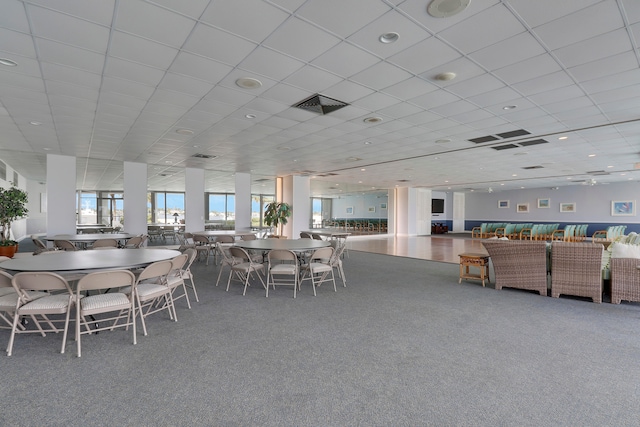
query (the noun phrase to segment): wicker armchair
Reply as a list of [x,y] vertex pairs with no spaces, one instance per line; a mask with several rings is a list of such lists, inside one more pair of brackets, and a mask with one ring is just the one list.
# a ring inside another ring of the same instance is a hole
[[640,301],[640,271],[637,266],[640,266],[640,259],[632,258],[611,258],[610,264],[611,266],[611,303],[618,304],[623,300],[628,301]]
[[499,290],[505,287],[523,289],[536,291],[545,296],[547,295],[547,243],[539,241],[513,241],[487,240],[482,242],[490,256],[494,268],[495,288]]
[[558,242],[554,242],[551,251],[551,296],[557,299],[561,294],[588,297],[592,298],[594,303],[602,303],[602,260],[604,248],[602,244]]

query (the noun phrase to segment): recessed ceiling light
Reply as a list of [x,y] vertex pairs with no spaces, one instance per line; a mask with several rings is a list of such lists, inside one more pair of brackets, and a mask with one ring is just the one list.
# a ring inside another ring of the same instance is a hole
[[235,81],[236,85],[243,88],[248,89],[255,89],[261,87],[262,85],[261,81],[258,80],[253,78],[246,77],[244,78],[240,78]]
[[366,141],[365,140],[364,145],[370,145],[373,143],[370,141]]
[[434,142],[440,144],[443,143],[447,143],[451,142],[451,139],[439,139]]
[[438,18],[445,18],[453,16],[463,11],[469,6],[470,0],[434,0],[427,6],[427,12],[432,16]]
[[512,174],[512,177],[516,177],[519,175],[516,174]]
[[361,171],[366,171],[366,169],[365,168],[361,168]]
[[399,34],[395,32],[389,32],[383,34],[379,37],[379,41],[382,43],[387,44],[396,42],[399,38]]
[[182,135],[193,135],[194,133],[194,131],[189,129],[183,128],[179,128],[181,129],[177,129],[175,132]]
[[561,140],[565,140],[568,139],[568,136],[562,136],[557,139]]
[[456,76],[456,73],[452,72],[444,72],[439,74],[438,74],[435,76],[434,77],[435,80],[444,81],[449,81],[453,80]]
[[355,157],[349,157],[345,160],[347,161],[351,161],[349,162],[362,160],[361,158]]
[[606,167],[608,168],[613,168],[614,166],[613,165],[609,165],[609,166]]
[[383,121],[383,119],[379,117],[369,117],[362,120],[366,123],[378,123],[382,121]]
[[0,65],[14,67],[18,65],[18,63],[12,60],[4,58],[0,58]]
[[275,148],[280,151],[287,151],[291,149],[291,147],[285,146],[282,146]]
[[43,148],[44,151],[49,151],[52,149],[50,148]]
[[256,115],[252,114],[247,114],[244,116],[248,119],[255,119],[256,117]]
[[30,121],[29,123],[34,126],[38,126],[42,125],[42,123],[37,121]]
[[517,108],[517,106],[515,105],[507,105],[509,106],[505,106],[504,105],[503,110],[509,110]]
[[588,157],[596,157],[596,155],[594,154],[589,154]]

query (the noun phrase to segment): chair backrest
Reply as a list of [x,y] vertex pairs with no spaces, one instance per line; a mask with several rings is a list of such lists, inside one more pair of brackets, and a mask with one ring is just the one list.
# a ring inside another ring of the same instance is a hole
[[209,245],[210,243],[209,239],[205,236],[204,235],[194,234],[193,237],[194,242],[199,245]]
[[116,289],[121,287],[132,286],[135,284],[136,280],[135,276],[131,271],[125,270],[110,270],[108,271],[101,271],[88,274],[82,277],[77,284],[77,294],[82,295],[83,291],[105,289]]
[[93,248],[104,247],[117,247],[118,243],[116,239],[99,239],[101,240],[96,240],[92,246]]
[[314,251],[310,258],[310,260],[318,262],[323,262],[327,263],[331,261],[332,256],[334,253],[334,248],[332,246],[320,248]]
[[297,262],[297,257],[295,253],[289,250],[281,249],[275,249],[268,252],[268,259],[270,264],[273,261],[290,261]]
[[28,301],[31,299],[26,291],[47,291],[62,290],[72,294],[72,291],[66,279],[56,273],[50,272],[20,272],[13,276],[12,281],[12,285],[24,301]]
[[234,236],[230,235],[218,235],[220,236],[216,236],[216,242],[223,244],[235,243],[235,239]]
[[[12,288],[12,280],[13,276],[3,271],[0,271],[0,288]],[[0,293],[1,296],[4,293]]]
[[189,260],[189,255],[183,253],[175,257],[170,260],[172,265],[171,271],[178,271],[183,269],[186,264]]
[[323,240],[321,236],[318,234],[317,233],[313,233],[312,236],[313,239],[316,240]]
[[157,277],[164,278],[171,271],[172,267],[172,260],[161,261],[155,262],[149,265],[142,271],[138,277],[138,282],[148,279]]
[[54,240],[54,246],[60,249],[67,251],[74,251],[78,250],[76,246],[71,242],[67,240]]
[[244,262],[251,262],[251,259],[249,255],[245,249],[235,246],[231,246],[233,247],[229,247],[229,252],[232,257],[238,258],[240,259]]
[[143,235],[138,235],[140,236],[135,236],[127,241],[125,248],[140,248],[144,243],[148,237],[149,236]]
[[240,236],[241,240],[245,241],[256,240],[257,238],[255,234],[244,234]]
[[300,232],[300,238],[302,238],[311,239],[312,237],[313,236],[309,233],[305,232]]
[[188,256],[188,260],[186,265],[183,270],[189,270],[192,264],[196,258],[197,256],[197,250],[193,248],[188,248],[182,253]]
[[37,249],[44,250],[48,250],[46,245],[39,239],[35,237],[32,237],[32,240]]

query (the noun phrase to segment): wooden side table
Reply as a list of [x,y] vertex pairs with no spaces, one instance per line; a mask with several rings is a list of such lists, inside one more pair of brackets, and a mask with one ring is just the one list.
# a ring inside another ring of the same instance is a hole
[[[489,266],[489,255],[484,253],[463,253],[459,254],[460,260],[460,271],[459,284],[463,279],[482,280],[482,286],[485,287],[485,279],[490,283]],[[474,273],[470,272],[470,267],[475,267],[479,269],[479,273]]]

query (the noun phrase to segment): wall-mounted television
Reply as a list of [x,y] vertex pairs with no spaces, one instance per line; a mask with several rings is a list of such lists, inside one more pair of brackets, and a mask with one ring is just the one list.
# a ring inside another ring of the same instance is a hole
[[444,213],[444,204],[445,200],[443,199],[432,199],[432,214],[435,214]]

